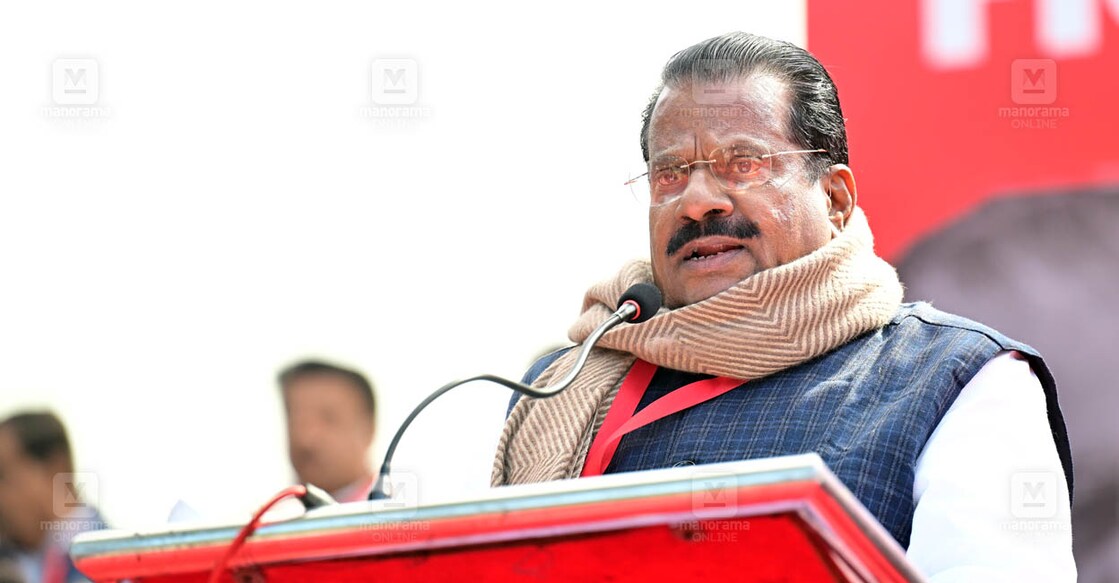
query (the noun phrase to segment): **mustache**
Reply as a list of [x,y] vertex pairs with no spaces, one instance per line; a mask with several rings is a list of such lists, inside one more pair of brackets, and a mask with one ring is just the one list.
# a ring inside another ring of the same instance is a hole
[[700,238],[710,236],[725,236],[740,239],[748,239],[760,236],[760,229],[757,223],[743,217],[715,217],[704,221],[685,224],[670,238],[666,248],[666,256],[672,256],[689,243]]

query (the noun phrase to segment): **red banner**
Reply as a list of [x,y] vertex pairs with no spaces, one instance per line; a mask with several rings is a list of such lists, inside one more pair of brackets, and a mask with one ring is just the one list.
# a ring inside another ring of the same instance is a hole
[[870,218],[880,253],[893,260],[914,240],[991,196],[1046,191],[1077,186],[1119,184],[1119,108],[1114,88],[1119,85],[1119,0],[927,0],[908,2],[808,0],[808,47],[831,73],[839,89],[850,140],[851,163],[859,188],[859,201]]

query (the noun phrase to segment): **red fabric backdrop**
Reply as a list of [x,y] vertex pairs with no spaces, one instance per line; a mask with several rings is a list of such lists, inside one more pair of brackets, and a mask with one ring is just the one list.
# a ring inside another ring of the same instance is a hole
[[[848,125],[851,155],[862,204],[875,231],[879,252],[893,260],[914,240],[991,196],[1074,186],[1119,184],[1119,109],[1116,96],[1119,78],[1119,2],[1104,0],[1047,0],[973,1],[973,18],[946,19],[947,26],[931,27],[929,14],[949,11],[953,3],[943,0],[883,2],[879,0],[808,0],[808,45],[836,80]],[[946,65],[934,57],[956,38],[987,48],[971,52],[973,61]],[[1042,42],[1070,26],[1080,30],[1077,42]],[[1035,16],[1046,5],[1059,12],[1060,18]],[[1052,59],[1052,65],[1030,61],[1026,59]]]

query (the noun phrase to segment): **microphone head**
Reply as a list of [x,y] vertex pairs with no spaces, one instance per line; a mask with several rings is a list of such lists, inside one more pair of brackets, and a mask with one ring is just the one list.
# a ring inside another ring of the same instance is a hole
[[633,304],[637,309],[636,313],[627,320],[632,323],[641,323],[651,318],[658,312],[662,305],[662,294],[656,286],[648,283],[639,283],[630,287],[620,298],[618,303],[619,307],[627,303]]

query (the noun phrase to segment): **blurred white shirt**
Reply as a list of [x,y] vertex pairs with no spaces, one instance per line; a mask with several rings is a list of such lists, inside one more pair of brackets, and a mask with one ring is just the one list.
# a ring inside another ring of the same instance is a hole
[[1077,573],[1072,551],[1071,514],[1066,480],[1050,430],[1044,391],[1035,373],[1017,352],[1002,352],[987,363],[963,389],[932,434],[917,462],[914,490],[915,509],[908,559],[934,583],[981,582],[1076,582]]

